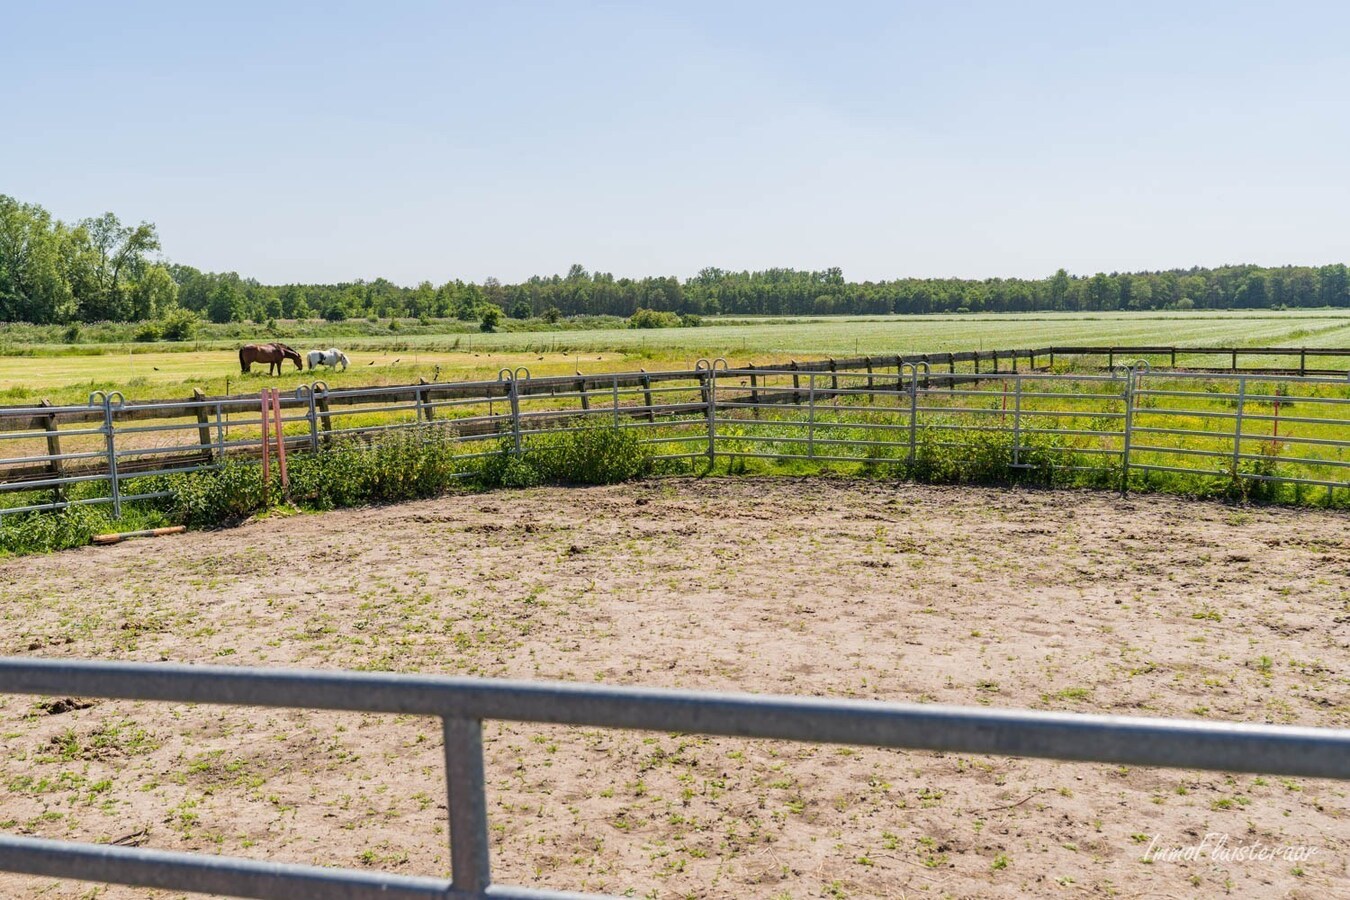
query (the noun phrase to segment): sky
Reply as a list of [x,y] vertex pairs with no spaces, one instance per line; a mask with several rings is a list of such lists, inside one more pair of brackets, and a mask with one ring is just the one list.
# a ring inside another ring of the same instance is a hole
[[692,275],[705,266],[733,269],[841,267],[851,280],[909,277],[1044,277],[1062,266],[1076,274],[1225,264],[1318,264],[1347,260],[1350,202],[1350,3],[733,2],[612,3],[416,2],[45,3],[0,1],[0,192],[44,207],[67,222],[113,210],[124,220],[156,223],[166,258],[210,271],[234,271],[271,283],[389,279],[404,284],[563,274],[573,262],[618,276]]

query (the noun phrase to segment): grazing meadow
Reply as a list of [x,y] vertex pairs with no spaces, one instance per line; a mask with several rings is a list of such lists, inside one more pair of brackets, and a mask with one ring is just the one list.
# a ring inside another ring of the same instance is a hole
[[[1089,345],[1215,347],[1350,347],[1350,310],[1250,311],[1048,313],[909,316],[707,319],[701,327],[648,329],[627,328],[618,318],[565,322],[566,328],[506,321],[498,332],[468,331],[466,323],[450,320],[387,320],[321,324],[280,321],[274,327],[202,326],[195,342],[136,342],[127,327],[86,328],[76,343],[64,342],[59,327],[11,325],[0,330],[0,403],[24,403],[45,398],[57,403],[82,402],[93,389],[119,389],[130,399],[186,396],[196,387],[211,395],[252,391],[264,384],[293,385],[321,377],[333,387],[495,377],[499,368],[525,366],[535,375],[688,368],[699,358],[725,357],[734,365],[850,356]],[[337,345],[351,354],[352,366],[345,372],[323,370],[313,375],[287,367],[279,379],[257,372],[241,377],[236,353],[242,342],[272,340],[290,342],[300,351]],[[1280,361],[1246,356],[1244,365],[1276,365]]]

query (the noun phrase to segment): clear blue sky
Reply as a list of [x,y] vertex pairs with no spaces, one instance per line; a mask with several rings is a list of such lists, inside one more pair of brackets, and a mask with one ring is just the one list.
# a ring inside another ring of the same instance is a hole
[[842,267],[848,277],[1046,275],[1062,265],[1075,273],[1244,262],[1271,264],[1346,261],[1350,204],[1350,4],[1336,3],[505,3],[52,3],[0,0],[0,190],[71,220],[112,210],[127,220],[155,221],[171,260],[276,282],[388,277],[401,283],[561,273],[573,262],[618,275],[693,275],[699,268]]

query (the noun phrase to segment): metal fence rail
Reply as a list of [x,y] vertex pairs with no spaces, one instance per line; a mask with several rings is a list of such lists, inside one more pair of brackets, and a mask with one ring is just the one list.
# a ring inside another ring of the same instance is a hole
[[996,449],[1011,469],[1094,470],[1127,490],[1135,478],[1162,471],[1225,480],[1237,486],[1279,482],[1299,489],[1350,487],[1350,380],[1324,377],[1154,371],[1142,363],[1106,374],[992,373],[951,375],[914,365],[886,383],[871,374],[803,372],[791,369],[718,370],[714,373],[711,457],[808,460],[913,466],[932,461],[934,449],[960,456]]
[[[702,360],[689,370],[532,378],[526,369],[504,370],[492,381],[335,389],[316,381],[280,397],[280,426],[287,455],[362,448],[382,434],[434,427],[461,446],[464,466],[497,451],[503,441],[521,453],[539,431],[565,432],[599,424],[634,430],[660,460],[766,459],[914,465],[936,448],[967,448],[976,435],[1002,436],[1013,468],[1113,469],[1122,489],[1149,473],[1178,473],[1248,485],[1281,483],[1333,491],[1350,483],[1350,379],[1312,375],[1271,375],[1150,369],[1145,361],[1103,372],[1018,371],[1016,354],[1049,351],[1011,351],[1013,370],[979,371],[890,357],[730,369],[723,360]],[[126,402],[118,393],[95,392],[86,406],[0,408],[0,515],[106,503],[119,516],[123,502],[166,497],[167,487],[152,478],[259,458],[266,415],[258,397],[200,397],[187,401]]]
[[1350,730],[793,697],[721,694],[590,685],[365,673],[0,658],[0,692],[435,716],[443,720],[452,881],[0,835],[0,870],[254,898],[373,900],[377,898],[562,898],[594,896],[493,885],[490,878],[489,835],[481,730],[484,719],[985,754],[1350,780]]

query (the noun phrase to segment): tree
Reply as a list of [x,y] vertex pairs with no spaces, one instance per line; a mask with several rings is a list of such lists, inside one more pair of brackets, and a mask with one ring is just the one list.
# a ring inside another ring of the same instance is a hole
[[422,281],[406,298],[406,307],[409,315],[415,317],[427,316],[433,313],[436,305],[436,292],[430,281]]
[[207,313],[210,320],[215,323],[223,324],[235,321],[242,321],[245,316],[243,294],[236,284],[227,280],[222,280],[213,291],[208,306]]
[[126,280],[141,275],[146,265],[146,255],[161,248],[154,225],[144,222],[136,226],[123,226],[115,214],[109,212],[98,218],[84,220],[81,225],[88,237],[88,243],[93,252],[94,266],[94,294],[83,299],[82,316],[88,321],[108,320],[121,321],[134,317],[134,312],[128,294]]
[[1322,267],[1319,271],[1319,300],[1322,305],[1336,307],[1345,306],[1350,299],[1350,280],[1347,276],[1347,267],[1343,264],[1335,264]]
[[21,204],[10,197],[0,194],[0,320],[45,323],[67,320],[73,313],[72,295],[62,267],[63,246],[68,239],[65,228],[52,220],[47,211],[38,206]]
[[481,308],[480,315],[480,330],[484,332],[494,332],[499,324],[501,317],[501,309],[493,304],[486,304]]
[[1247,278],[1239,290],[1237,296],[1238,306],[1245,308],[1262,308],[1269,305],[1266,278],[1257,273],[1252,273]]
[[297,285],[287,285],[280,291],[281,309],[281,317],[296,319],[306,318],[310,312],[307,295],[304,289]]
[[550,305],[543,313],[542,317],[548,324],[556,324],[561,318],[561,311],[556,305]]
[[1069,277],[1065,269],[1059,268],[1050,281],[1050,294],[1051,308],[1057,310],[1065,309],[1070,282]]
[[161,318],[166,313],[177,306],[178,288],[169,272],[163,266],[149,266],[135,285],[132,292],[132,319],[139,320]]
[[1119,297],[1118,290],[1115,280],[1104,273],[1098,273],[1089,280],[1087,291],[1089,309],[1104,310],[1115,309]]

